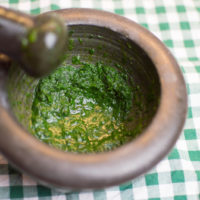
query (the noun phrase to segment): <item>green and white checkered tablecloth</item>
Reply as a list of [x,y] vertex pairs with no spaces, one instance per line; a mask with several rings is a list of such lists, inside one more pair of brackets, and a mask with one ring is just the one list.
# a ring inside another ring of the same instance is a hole
[[66,194],[61,194],[48,188],[39,185],[34,181],[13,169],[4,158],[0,158],[0,199],[30,199],[28,200],[43,199],[92,200],[129,200],[133,199],[140,200],[144,200],[148,199],[155,200],[187,200],[200,200],[200,0],[104,0],[10,0],[0,0],[0,5],[21,10],[33,14],[38,14],[43,12],[62,8],[79,7],[86,7],[106,10],[130,18],[148,29],[164,42],[176,58],[180,66],[186,81],[189,98],[189,102],[187,118],[184,128],[180,137],[170,154],[146,174],[135,179],[125,184],[98,191],[88,192],[81,192]]

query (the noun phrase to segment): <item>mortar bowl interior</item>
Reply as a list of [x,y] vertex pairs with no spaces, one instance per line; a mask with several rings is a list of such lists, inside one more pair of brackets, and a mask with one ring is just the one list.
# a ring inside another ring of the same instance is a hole
[[[123,67],[124,73],[128,74],[130,80],[129,83],[133,89],[135,88],[133,96],[133,105],[128,116],[131,116],[131,120],[126,124],[131,130],[135,130],[135,135],[133,134],[132,138],[141,133],[144,128],[150,123],[157,109],[160,96],[160,85],[158,75],[152,62],[145,52],[135,43],[121,34],[113,31],[105,27],[100,27],[92,25],[70,25],[69,30],[70,39],[69,41],[66,61],[68,65],[74,65],[71,62],[75,55],[82,61],[95,64],[97,62],[101,62],[113,67],[119,66]],[[31,127],[32,101],[33,102],[35,88],[39,80],[34,79],[27,75],[18,67],[12,66],[9,72],[9,76],[7,85],[8,87],[8,96],[12,111],[21,125],[30,132],[32,132]],[[76,65],[74,66],[78,67],[80,66]]]

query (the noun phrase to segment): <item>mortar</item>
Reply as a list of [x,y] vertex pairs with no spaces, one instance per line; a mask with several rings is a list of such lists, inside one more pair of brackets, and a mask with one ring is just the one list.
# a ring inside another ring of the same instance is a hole
[[[100,60],[114,67],[116,63],[124,67],[126,71],[129,75],[140,88],[137,94],[138,98],[137,101],[133,100],[133,108],[130,113],[133,119],[128,126],[134,129],[138,127],[138,124],[142,124],[142,130],[139,136],[131,140],[125,144],[112,151],[108,152],[92,154],[77,154],[60,151],[41,142],[30,134],[31,109],[34,91],[38,81],[28,76],[18,67],[14,64],[7,70],[1,66],[0,98],[1,102],[0,113],[0,149],[3,155],[14,165],[20,170],[42,183],[53,187],[71,190],[96,189],[119,184],[141,175],[151,168],[157,163],[170,151],[177,139],[181,131],[186,116],[187,104],[186,88],[182,74],[174,58],[162,43],[148,31],[132,21],[120,16],[106,12],[88,9],[67,9],[55,11],[65,19],[69,29],[70,38],[69,45],[69,49],[67,53],[67,63],[71,65],[71,58],[75,55],[80,55],[81,59],[93,63]],[[93,56],[89,52],[90,48],[95,50]],[[142,105],[138,110],[138,102]]]

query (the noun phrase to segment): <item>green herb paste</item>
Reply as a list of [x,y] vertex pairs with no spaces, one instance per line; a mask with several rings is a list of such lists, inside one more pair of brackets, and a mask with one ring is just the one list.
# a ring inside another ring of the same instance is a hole
[[74,62],[79,62],[80,67],[67,66],[64,64],[52,74],[40,80],[36,88],[35,95],[32,107],[32,129],[35,136],[44,142],[54,147],[71,152],[99,152],[108,151],[117,147],[133,139],[135,132],[127,129],[125,124],[128,120],[128,114],[132,107],[133,90],[128,83],[129,82],[127,74],[117,69],[99,62],[95,64],[91,64],[80,62],[79,58],[74,57]]

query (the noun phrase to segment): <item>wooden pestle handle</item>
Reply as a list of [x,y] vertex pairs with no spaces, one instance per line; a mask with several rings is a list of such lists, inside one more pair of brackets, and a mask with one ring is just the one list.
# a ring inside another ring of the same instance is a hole
[[64,56],[66,50],[67,38],[67,32],[66,27],[62,19],[58,16],[54,14],[49,14],[41,15],[34,17],[31,16],[18,11],[0,7],[0,52],[7,55],[20,64],[26,72],[33,76],[38,77],[42,76],[47,74],[57,67],[57,66],[62,60]]

